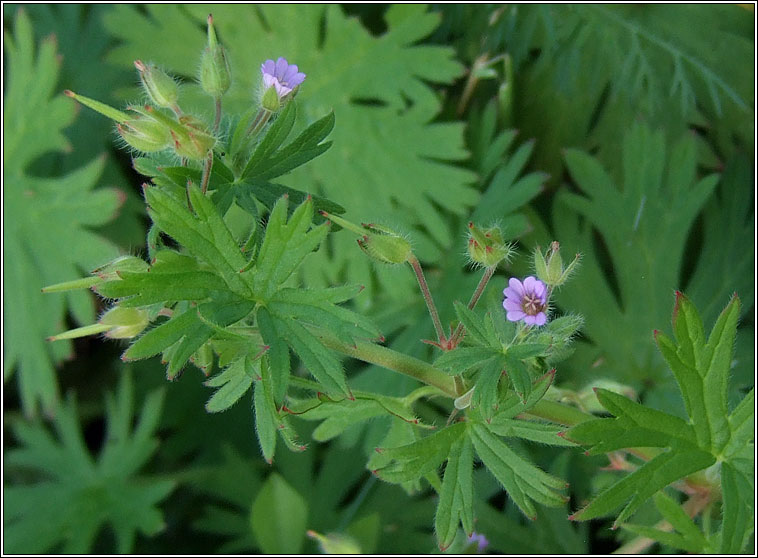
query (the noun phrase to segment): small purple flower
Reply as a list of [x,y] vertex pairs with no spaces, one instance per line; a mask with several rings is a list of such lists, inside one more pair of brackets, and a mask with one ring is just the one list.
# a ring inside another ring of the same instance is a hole
[[306,76],[304,73],[298,71],[298,66],[294,64],[290,65],[285,58],[279,57],[277,61],[267,60],[261,65],[261,70],[263,77],[264,88],[267,90],[273,85],[280,99],[289,94],[292,90],[303,82]]
[[545,324],[547,320],[545,311],[547,307],[547,289],[545,283],[530,275],[522,282],[515,278],[509,279],[509,286],[504,291],[505,298],[503,306],[507,312],[507,319],[514,322],[522,320],[528,325],[535,325],[540,326]]
[[483,553],[489,545],[489,541],[487,539],[484,534],[474,532],[467,538],[467,542],[469,545],[473,543],[477,543],[477,553]]

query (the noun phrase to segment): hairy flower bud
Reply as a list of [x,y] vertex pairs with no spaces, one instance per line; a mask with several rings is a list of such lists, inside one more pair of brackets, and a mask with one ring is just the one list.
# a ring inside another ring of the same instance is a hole
[[170,147],[172,139],[169,128],[154,119],[142,117],[138,117],[116,125],[117,130],[122,139],[130,146],[142,152],[149,153],[160,151]]
[[157,106],[165,108],[171,108],[175,106],[178,99],[179,89],[177,82],[168,74],[153,64],[145,64],[141,60],[137,60],[133,63],[139,72],[141,82],[143,87],[151,101]]
[[140,308],[115,306],[109,310],[100,318],[99,323],[111,327],[105,333],[106,337],[118,339],[133,338],[145,329],[149,322],[148,312]]
[[216,138],[202,121],[197,118],[190,115],[186,115],[179,118],[179,127],[171,130],[174,141],[174,149],[177,155],[192,160],[203,160],[214,146],[216,142]]
[[211,96],[215,98],[220,98],[229,88],[231,84],[231,71],[224,47],[218,43],[212,17],[210,14],[207,21],[208,23],[208,43],[202,55],[200,66],[198,79],[203,90]]
[[468,254],[472,262],[487,267],[492,267],[503,261],[508,261],[514,252],[510,244],[504,242],[501,230],[496,225],[487,229],[482,229],[471,223],[468,224],[468,243],[467,248]]
[[574,259],[564,270],[562,259],[559,252],[560,246],[557,241],[553,241],[547,252],[544,255],[538,247],[535,251],[534,260],[535,272],[538,278],[552,288],[558,287],[566,282],[570,276],[575,270],[581,257],[577,253]]
[[410,242],[392,230],[375,224],[364,224],[360,227],[346,220],[325,212],[321,212],[324,216],[346,229],[361,236],[357,241],[361,249],[371,258],[382,263],[393,264],[401,264],[407,262],[413,255]]

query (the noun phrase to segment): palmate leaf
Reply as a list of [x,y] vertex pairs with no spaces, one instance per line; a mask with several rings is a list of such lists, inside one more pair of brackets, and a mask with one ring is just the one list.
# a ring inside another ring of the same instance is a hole
[[[692,124],[706,128],[709,142],[718,145],[718,152],[732,155],[736,143],[746,144],[752,152],[754,102],[754,77],[751,69],[736,62],[751,55],[753,48],[752,18],[749,12],[736,6],[660,5],[631,6],[611,5],[532,5],[505,9],[496,19],[490,10],[482,10],[476,17],[493,24],[488,36],[497,43],[489,52],[508,52],[513,58],[519,93],[516,102],[514,125],[529,137],[540,137],[535,152],[536,167],[547,171],[556,179],[563,175],[562,150],[570,145],[592,151],[605,164],[614,164],[622,150],[620,128],[626,127],[631,120],[641,118],[681,134]],[[701,142],[704,152],[713,148]]]
[[574,445],[560,439],[556,428],[532,422],[512,420],[516,415],[528,410],[543,396],[555,374],[547,374],[536,383],[527,401],[521,401],[514,395],[505,401],[499,413],[490,423],[484,420],[483,413],[473,409],[467,412],[467,420],[447,427],[440,431],[402,446],[380,449],[383,464],[374,473],[384,480],[395,483],[406,483],[416,481],[422,477],[437,481],[436,470],[446,460],[447,464],[441,487],[434,485],[439,494],[435,527],[439,547],[444,550],[453,542],[460,522],[469,535],[473,530],[473,495],[472,480],[474,452],[507,492],[509,496],[522,512],[532,519],[536,518],[535,502],[551,507],[562,506],[567,500],[558,492],[568,486],[564,481],[546,473],[517,453],[497,436],[502,435],[558,445]]
[[16,12],[15,35],[5,34],[5,42],[8,59],[8,86],[5,94],[3,196],[5,328],[4,378],[8,378],[17,368],[19,389],[26,414],[34,414],[40,404],[47,413],[53,413],[59,396],[53,366],[72,351],[69,342],[46,344],[44,339],[62,327],[65,314],[68,309],[78,323],[92,322],[94,315],[93,301],[87,292],[70,292],[64,296],[44,296],[40,291],[43,286],[58,282],[62,276],[75,277],[100,265],[117,255],[117,247],[89,229],[111,221],[122,201],[120,193],[111,189],[93,189],[103,169],[104,159],[100,158],[60,178],[40,178],[34,175],[34,161],[44,154],[69,150],[70,145],[60,131],[73,121],[75,107],[63,97],[52,98],[61,62],[56,57],[54,40],[48,38],[35,48],[32,29],[23,9]]
[[[718,179],[714,174],[698,180],[696,171],[695,144],[689,133],[671,147],[667,146],[662,132],[636,124],[624,136],[623,185],[614,182],[597,160],[580,151],[568,150],[565,156],[570,173],[583,195],[565,192],[558,193],[554,214],[556,236],[564,240],[570,249],[584,254],[580,279],[562,287],[555,297],[558,303],[581,313],[586,319],[585,336],[593,342],[591,361],[598,361],[597,373],[623,382],[660,381],[665,373],[665,366],[649,342],[650,331],[668,319],[665,313],[671,295],[680,283],[679,276],[689,230],[698,214],[713,191]],[[611,273],[605,271],[600,245],[593,239],[593,230],[600,234],[610,257]],[[616,278],[617,293],[609,277]]]
[[[662,333],[655,334],[659,349],[671,368],[681,391],[689,421],[649,408],[610,391],[597,389],[599,402],[616,417],[595,419],[573,427],[566,433],[566,437],[590,448],[591,454],[638,447],[657,447],[665,449],[632,473],[603,491],[584,508],[573,515],[573,519],[585,520],[611,513],[626,502],[625,507],[616,520],[616,524],[623,523],[649,498],[673,482],[722,461],[722,471],[727,470],[724,485],[736,485],[738,477],[730,474],[743,458],[745,444],[749,442],[751,435],[743,425],[752,422],[752,392],[746,398],[747,403],[738,405],[729,417],[727,407],[727,385],[731,363],[731,356],[739,313],[739,299],[735,297],[723,311],[706,340],[702,321],[695,308],[684,295],[678,293],[674,316],[676,344]],[[735,523],[742,524],[752,513],[752,504],[736,496],[737,492],[727,490],[723,506],[730,511],[724,514],[722,531],[734,533]],[[752,470],[753,451],[749,451],[749,466]],[[731,533],[727,545],[733,549]]]
[[109,525],[115,535],[116,553],[131,553],[137,533],[149,536],[160,532],[165,526],[158,504],[172,492],[175,486],[174,481],[154,479],[137,474],[158,448],[158,440],[154,437],[159,421],[164,391],[153,391],[147,396],[138,420],[133,427],[134,386],[129,373],[122,377],[116,396],[107,398],[108,432],[104,447],[95,459],[85,446],[75,400],[71,399],[60,407],[54,424],[56,437],[40,424],[18,422],[13,429],[22,446],[8,452],[5,458],[6,472],[20,469],[32,473],[36,481],[28,484],[14,484],[4,487],[4,550],[13,553],[46,553],[58,548],[67,553],[89,553],[103,526]]
[[[107,27],[124,42],[111,53],[111,60],[127,66],[137,57],[152,59],[187,76],[195,75],[196,57],[205,41],[199,25],[212,10],[216,28],[230,55],[235,82],[223,101],[230,110],[246,111],[260,82],[260,65],[265,59],[284,56],[308,75],[298,99],[305,122],[310,122],[334,109],[338,123],[331,137],[337,147],[292,174],[292,184],[303,185],[301,189],[339,200],[353,220],[396,223],[407,229],[422,227],[427,258],[433,259],[455,239],[437,207],[461,216],[477,200],[477,193],[467,185],[475,179],[473,173],[441,161],[465,159],[461,123],[430,123],[440,110],[440,102],[425,82],[447,83],[462,73],[462,67],[452,59],[452,50],[441,46],[414,46],[438,25],[439,15],[426,12],[425,6],[393,6],[386,12],[387,32],[375,38],[354,19],[347,19],[338,6],[194,6],[150,6],[144,16],[131,7],[117,6],[107,18]],[[335,235],[332,249],[312,259],[311,276],[321,278],[315,285],[345,281],[373,287],[370,261],[352,256],[355,247],[352,234]],[[166,38],[160,44],[150,39],[155,32]],[[134,28],[151,29],[149,33],[131,33]],[[210,110],[206,100],[196,108]]]

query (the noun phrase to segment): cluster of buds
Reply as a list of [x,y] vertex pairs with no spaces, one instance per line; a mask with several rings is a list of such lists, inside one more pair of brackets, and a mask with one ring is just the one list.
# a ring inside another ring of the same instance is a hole
[[[63,92],[81,103],[115,121],[118,133],[125,143],[139,152],[150,153],[171,149],[182,159],[197,161],[205,160],[218,141],[216,136],[203,121],[193,116],[184,114],[178,104],[180,90],[178,82],[174,78],[154,64],[136,60],[134,64],[139,74],[141,84],[148,100],[147,104],[128,107],[126,113],[92,99],[67,91]],[[210,15],[208,21],[208,43],[201,61],[199,80],[203,90],[217,99],[228,90],[231,83],[231,74],[224,49],[217,40]]]
[[576,269],[580,259],[580,254],[577,254],[573,260],[568,266],[564,268],[563,261],[560,255],[560,246],[557,241],[553,241],[544,255],[539,247],[535,250],[534,257],[534,263],[536,276],[552,290],[560,286],[565,283]]
[[512,246],[508,243],[504,242],[502,232],[498,226],[493,226],[487,229],[483,229],[469,222],[468,227],[468,233],[467,252],[471,262],[476,265],[488,268],[494,267],[503,261],[507,262],[512,256],[514,251]]

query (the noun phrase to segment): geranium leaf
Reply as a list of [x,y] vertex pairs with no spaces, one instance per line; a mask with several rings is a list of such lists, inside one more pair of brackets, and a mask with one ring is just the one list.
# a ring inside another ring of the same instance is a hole
[[118,252],[117,247],[90,230],[111,221],[124,198],[115,189],[93,189],[103,171],[104,159],[99,158],[59,178],[41,178],[34,175],[34,161],[45,153],[70,151],[70,145],[61,132],[74,119],[75,109],[71,101],[61,96],[51,97],[57,84],[60,66],[54,39],[48,38],[36,47],[30,22],[24,11],[19,9],[16,13],[14,35],[5,34],[8,86],[5,93],[5,116],[3,124],[4,177],[3,200],[4,266],[6,270],[3,289],[6,294],[4,310],[6,352],[4,356],[4,376],[6,380],[17,369],[20,394],[25,413],[34,415],[40,404],[47,413],[53,413],[58,400],[58,390],[54,372],[54,365],[71,352],[70,341],[46,344],[44,339],[62,326],[66,311],[70,311],[77,322],[88,323],[94,319],[95,309],[90,295],[82,291],[72,291],[64,295],[48,296],[40,294],[43,286],[59,282],[62,277],[77,277],[115,257]]
[[77,410],[76,402],[72,399],[60,406],[55,422],[55,438],[40,424],[18,423],[14,426],[15,434],[22,445],[6,454],[5,468],[19,468],[32,473],[33,483],[5,486],[4,531],[6,551],[47,553],[58,547],[69,553],[90,553],[99,533],[107,524],[114,530],[117,553],[131,553],[138,533],[148,536],[158,534],[165,526],[161,510],[156,506],[174,490],[175,482],[168,480],[159,480],[138,474],[158,447],[158,440],[154,437],[162,407],[163,391],[154,391],[147,396],[136,426],[131,426],[134,419],[134,389],[130,374],[126,373],[122,378],[115,398],[109,396],[106,404],[108,427],[105,444],[99,456],[92,456],[85,445]]
[[[665,322],[670,296],[679,286],[679,275],[689,229],[715,187],[719,177],[713,175],[697,180],[696,172],[695,142],[688,133],[671,147],[666,145],[662,131],[654,131],[643,125],[636,124],[625,134],[622,160],[623,184],[616,182],[596,159],[580,151],[567,149],[565,159],[570,173],[583,194],[559,193],[554,213],[557,238],[576,240],[569,248],[583,254],[581,280],[564,285],[555,297],[558,302],[584,315],[587,325],[583,332],[598,348],[595,359],[602,358],[599,372],[620,381],[639,382],[646,379],[660,380],[666,369],[648,340],[651,331]],[[593,228],[601,235],[610,257],[611,274],[603,272],[603,255],[593,237]]]

